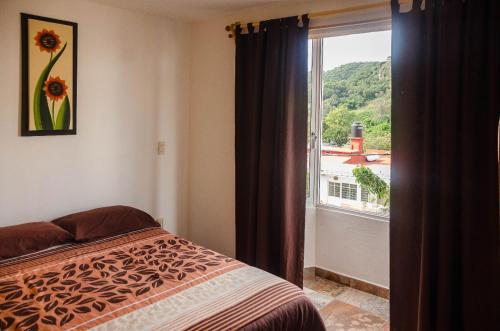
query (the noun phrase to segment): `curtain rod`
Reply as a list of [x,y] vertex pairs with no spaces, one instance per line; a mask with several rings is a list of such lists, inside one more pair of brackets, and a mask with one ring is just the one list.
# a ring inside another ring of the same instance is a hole
[[[382,8],[391,4],[390,0],[380,2],[362,5],[347,7],[325,11],[307,14],[310,19],[328,17],[335,16],[341,14],[347,13],[378,8]],[[233,38],[237,26],[245,26],[251,24],[255,27],[259,26],[260,22],[249,22],[245,23],[241,22],[236,22],[232,24],[225,27],[225,30],[231,33],[227,36],[230,38]],[[400,4],[406,4],[411,2],[413,0],[399,0]],[[303,18],[299,15],[298,18],[300,20]]]

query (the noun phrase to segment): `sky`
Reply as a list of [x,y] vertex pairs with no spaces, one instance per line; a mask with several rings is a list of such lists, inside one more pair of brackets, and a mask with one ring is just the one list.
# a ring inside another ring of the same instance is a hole
[[382,31],[342,36],[336,37],[324,38],[323,51],[323,71],[332,69],[340,65],[352,62],[383,61],[391,55],[391,30],[387,31]]

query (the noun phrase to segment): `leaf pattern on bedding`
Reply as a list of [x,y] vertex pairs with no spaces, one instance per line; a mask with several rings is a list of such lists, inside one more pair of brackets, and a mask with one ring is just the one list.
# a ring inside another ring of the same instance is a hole
[[132,302],[149,294],[153,291],[159,292],[166,286],[172,287],[172,283],[181,283],[189,274],[204,272],[209,269],[234,260],[199,246],[194,245],[188,241],[171,235],[168,239],[154,239],[143,241],[136,245],[122,246],[103,255],[79,256],[69,260],[66,264],[53,266],[44,271],[33,271],[15,279],[0,282],[0,330],[14,329],[35,331],[43,328],[54,327],[64,329],[77,318],[83,319],[87,315],[98,315],[106,311],[112,311],[127,301]]

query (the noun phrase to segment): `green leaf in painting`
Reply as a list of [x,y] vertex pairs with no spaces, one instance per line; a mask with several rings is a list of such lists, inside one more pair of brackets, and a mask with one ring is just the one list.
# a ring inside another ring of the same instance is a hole
[[35,86],[34,93],[34,99],[33,110],[35,126],[36,130],[53,130],[53,124],[45,92],[43,89],[45,82],[49,75],[51,70],[57,61],[61,56],[66,48],[67,44],[66,42],[61,50],[48,64],[42,72]]
[[55,125],[55,130],[67,130],[69,129],[70,121],[70,105],[69,101],[68,96],[65,96],[58,112],[57,119]]

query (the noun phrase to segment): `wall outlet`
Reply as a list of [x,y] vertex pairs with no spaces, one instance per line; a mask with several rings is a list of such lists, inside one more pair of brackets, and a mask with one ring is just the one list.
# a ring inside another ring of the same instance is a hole
[[165,141],[159,141],[157,145],[157,154],[160,155],[164,155],[165,153],[166,145]]
[[164,218],[157,218],[156,221],[157,222],[161,225],[162,228],[164,228]]

